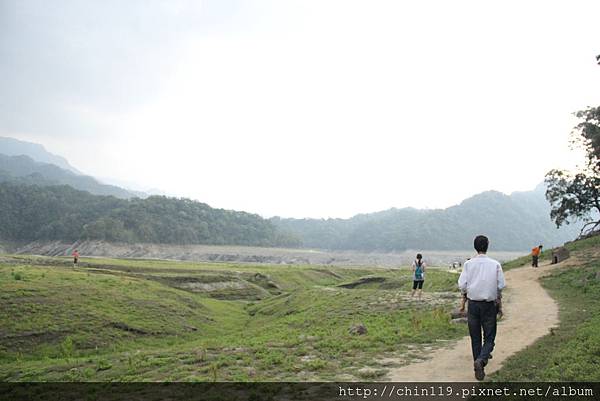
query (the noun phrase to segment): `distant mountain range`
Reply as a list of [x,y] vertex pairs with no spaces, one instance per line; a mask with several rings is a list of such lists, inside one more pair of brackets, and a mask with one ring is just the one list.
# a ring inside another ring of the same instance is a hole
[[14,156],[13,160],[4,158],[0,167],[0,177],[11,177],[25,183],[34,183],[38,185],[66,185],[98,195],[110,195],[120,198],[128,199],[134,197],[145,198],[152,195],[166,195],[163,191],[156,189],[145,191],[131,189],[124,185],[119,180],[105,179],[99,179],[85,175],[69,163],[64,157],[48,152],[42,145],[6,137],[0,137],[0,156]]
[[16,156],[25,155],[38,162],[52,164],[62,169],[67,170],[75,174],[81,175],[82,173],[72,166],[69,163],[65,158],[48,152],[42,145],[29,142],[23,141],[8,137],[0,137],[0,153],[7,156]]
[[581,225],[575,224],[557,229],[549,217],[550,207],[545,198],[545,186],[539,185],[534,191],[516,192],[509,196],[495,191],[481,193],[465,200],[460,204],[446,209],[430,210],[420,210],[412,208],[392,209],[376,213],[358,215],[348,219],[283,219],[278,217],[270,219],[276,226],[299,237],[303,246],[324,248],[337,250],[348,249],[367,251],[393,251],[409,249],[421,250],[443,250],[472,249],[472,239],[479,234],[485,234],[489,236],[493,250],[505,250],[526,251],[536,245],[556,246],[577,237]]
[[[135,197],[146,198],[147,194],[101,183],[93,177],[82,175],[63,158],[47,152],[42,146],[7,138],[0,138],[0,192],[3,196],[3,209],[0,215],[0,240],[52,240],[103,239],[108,241],[283,246],[293,246],[337,250],[381,251],[426,250],[471,250],[473,236],[484,233],[490,237],[492,249],[500,251],[525,251],[538,244],[554,246],[575,238],[581,225],[572,225],[556,229],[549,216],[550,207],[545,198],[545,188],[541,184],[535,190],[507,195],[494,191],[485,192],[464,200],[461,204],[444,209],[422,210],[411,208],[395,209],[369,214],[361,214],[348,219],[292,219],[276,217],[266,220],[256,215],[212,208],[199,202],[165,197],[153,197],[145,201]],[[65,185],[91,194],[79,193],[57,185]],[[125,200],[110,200],[107,195]],[[25,206],[29,208],[27,213],[19,210]],[[36,189],[31,186],[48,187]]]
[[92,177],[83,175],[78,175],[70,170],[64,169],[53,164],[36,162],[31,157],[23,155],[15,156],[8,156],[0,153],[0,181],[10,181],[28,184],[44,186],[55,185],[68,185],[76,189],[82,190],[97,195],[111,195],[120,198],[127,199],[135,197],[147,197],[147,195],[141,193],[137,193],[115,186],[102,184]]

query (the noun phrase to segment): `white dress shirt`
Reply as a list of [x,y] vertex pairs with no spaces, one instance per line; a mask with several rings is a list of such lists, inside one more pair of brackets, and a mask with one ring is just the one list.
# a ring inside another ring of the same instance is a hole
[[503,271],[499,262],[483,254],[480,254],[475,257],[465,262],[458,281],[458,285],[462,293],[466,293],[469,300],[482,301],[493,301],[497,299],[499,291],[505,287],[505,281]]

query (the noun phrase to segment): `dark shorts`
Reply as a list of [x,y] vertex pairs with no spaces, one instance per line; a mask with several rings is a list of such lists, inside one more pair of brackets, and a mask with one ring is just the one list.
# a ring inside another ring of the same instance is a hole
[[424,280],[414,280],[413,283],[413,290],[417,289],[421,289],[423,288]]
[[74,258],[74,264],[77,264],[78,262],[78,258]]

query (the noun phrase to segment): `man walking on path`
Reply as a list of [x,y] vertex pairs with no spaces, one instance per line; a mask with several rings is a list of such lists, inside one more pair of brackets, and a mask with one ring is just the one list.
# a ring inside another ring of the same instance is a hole
[[[502,290],[505,286],[504,275],[500,263],[486,255],[488,249],[489,239],[481,234],[474,239],[474,247],[478,255],[465,262],[464,266],[458,281],[459,288],[468,300],[468,311],[467,315],[469,332],[471,339],[472,352],[474,361],[475,378],[482,381],[485,376],[484,368],[491,356],[495,343],[497,323],[497,314],[496,301],[500,300]],[[483,346],[482,343],[482,330],[483,332]]]
[[532,258],[532,267],[537,268],[538,266],[539,257],[542,251],[543,246],[541,245],[540,245],[537,247],[532,248],[532,254],[531,252]]

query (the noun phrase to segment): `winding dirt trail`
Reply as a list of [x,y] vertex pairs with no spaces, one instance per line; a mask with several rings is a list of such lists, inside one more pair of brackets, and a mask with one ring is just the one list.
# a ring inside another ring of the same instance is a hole
[[[493,355],[486,368],[486,374],[490,374],[499,369],[504,361],[510,356],[530,345],[539,338],[547,334],[551,328],[558,324],[558,305],[541,286],[538,279],[559,265],[542,265],[537,269],[527,266],[511,270],[505,273],[507,287],[504,294],[503,306],[504,318],[499,322]],[[470,343],[470,338],[466,336],[459,340],[450,347],[435,350],[431,359],[410,364],[390,371],[387,378],[391,381],[404,382],[435,381],[451,382],[458,381],[476,381],[474,377]]]

